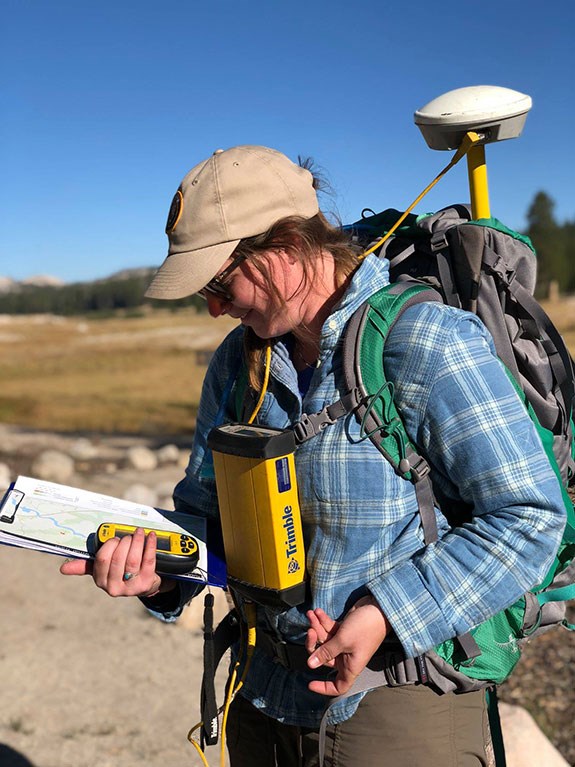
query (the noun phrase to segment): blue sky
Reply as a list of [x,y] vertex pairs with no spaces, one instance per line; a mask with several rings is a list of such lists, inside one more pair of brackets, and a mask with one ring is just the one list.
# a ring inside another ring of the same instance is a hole
[[[443,92],[468,85],[489,84],[509,87],[531,95],[534,104],[521,138],[486,147],[492,213],[514,228],[525,227],[525,213],[537,190],[544,189],[555,201],[558,221],[575,218],[572,184],[575,167],[573,128],[575,123],[573,45],[575,33],[575,5],[569,0],[546,4],[500,0],[464,5],[416,0],[400,3],[249,0],[242,2],[223,0],[155,2],[148,0],[8,0],[3,5],[0,35],[1,88],[0,159],[0,275],[20,279],[47,273],[69,281],[95,279],[128,267],[159,265],[167,249],[164,227],[171,198],[185,172],[217,148],[249,143],[270,145],[293,157],[310,154],[325,171],[335,192],[322,203],[345,222],[357,219],[362,209],[404,208],[450,159],[450,153],[429,150],[413,121],[413,112]],[[423,212],[468,199],[466,169],[462,161],[417,208]]]

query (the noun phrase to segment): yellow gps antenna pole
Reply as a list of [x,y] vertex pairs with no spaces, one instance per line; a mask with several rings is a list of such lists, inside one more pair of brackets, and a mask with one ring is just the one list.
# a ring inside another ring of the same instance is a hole
[[467,153],[468,175],[473,219],[491,218],[484,145],[518,137],[522,131],[533,100],[527,95],[504,87],[481,85],[456,89],[440,95],[415,112],[414,119],[429,147],[435,150],[446,150],[461,149],[471,135],[476,139]]
[[471,204],[472,210],[472,216],[475,220],[491,217],[490,210],[487,171],[485,156],[485,146],[481,143],[472,145],[467,154],[467,162]]

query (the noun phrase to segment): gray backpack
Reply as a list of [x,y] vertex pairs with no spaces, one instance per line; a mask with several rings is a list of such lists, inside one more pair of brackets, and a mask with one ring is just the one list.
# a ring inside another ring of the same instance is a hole
[[[493,337],[498,355],[526,395],[542,427],[553,433],[553,448],[564,484],[568,484],[575,472],[571,418],[575,394],[573,362],[560,334],[533,295],[536,282],[537,258],[529,238],[510,229],[494,218],[473,221],[469,206],[455,205],[428,216],[409,216],[396,235],[385,242],[378,254],[390,260],[390,282],[417,281],[435,288],[446,304],[473,312],[479,316]],[[363,218],[348,227],[359,244],[365,246],[383,235],[399,217],[399,211],[388,210]]]

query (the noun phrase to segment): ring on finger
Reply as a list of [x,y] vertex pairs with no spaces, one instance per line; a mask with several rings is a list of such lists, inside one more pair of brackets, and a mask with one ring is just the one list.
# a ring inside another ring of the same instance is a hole
[[123,575],[123,579],[124,581],[128,581],[134,578],[139,574],[137,573],[125,572]]

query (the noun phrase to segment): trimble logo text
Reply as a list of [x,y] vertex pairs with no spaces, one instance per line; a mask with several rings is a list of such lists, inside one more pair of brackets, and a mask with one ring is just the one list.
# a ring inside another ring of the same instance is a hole
[[286,532],[287,540],[284,542],[286,547],[285,554],[288,559],[292,556],[297,553],[297,547],[295,529],[293,517],[292,507],[288,504],[284,509],[284,513],[282,517],[283,527]]

